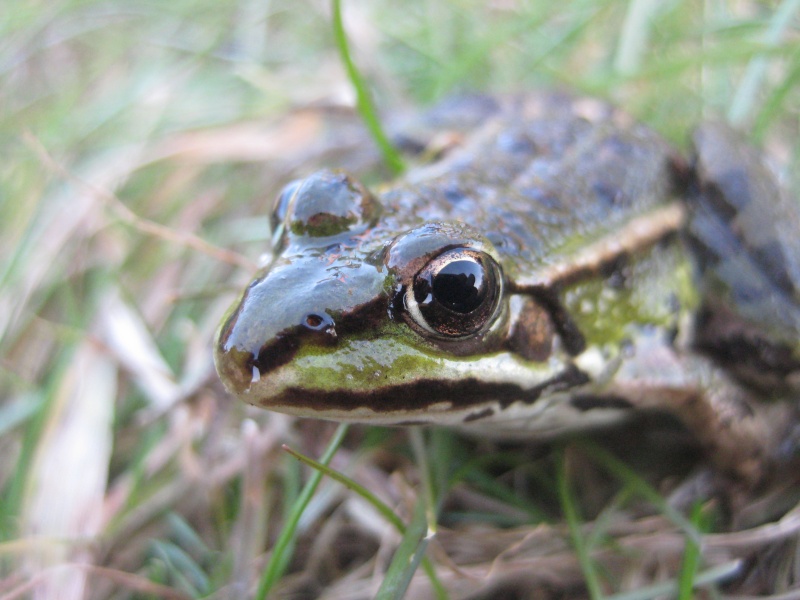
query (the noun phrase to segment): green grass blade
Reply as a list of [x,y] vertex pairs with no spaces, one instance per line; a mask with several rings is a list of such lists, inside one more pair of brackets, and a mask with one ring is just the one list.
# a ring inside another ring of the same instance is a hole
[[442,73],[436,82],[433,97],[438,97],[450,91],[460,83],[468,80],[477,66],[486,60],[486,56],[499,46],[510,43],[515,37],[531,33],[540,27],[549,14],[546,10],[540,9],[520,20],[507,23],[500,27],[492,28],[487,35],[473,40],[471,44],[456,55],[454,61],[442,67]]
[[614,65],[615,71],[620,74],[626,75],[636,72],[642,63],[656,15],[661,5],[660,0],[631,0],[624,21]]
[[400,154],[392,144],[383,130],[366,84],[351,57],[348,43],[342,20],[340,0],[332,0],[332,12],[334,36],[339,53],[349,78],[356,92],[357,108],[369,131],[379,148],[386,163],[393,173],[397,175],[405,171],[405,164]]
[[419,496],[412,521],[409,525],[399,547],[395,553],[386,575],[376,596],[376,600],[402,600],[405,596],[408,586],[422,559],[432,536],[429,533],[427,517],[426,518],[427,508],[424,498]]
[[[339,472],[323,464],[297,452],[283,445],[284,450],[300,461],[343,485],[360,496],[375,508],[377,512],[396,528],[401,535],[405,535],[407,530],[406,526],[400,518],[396,515],[392,509],[366,488]],[[437,598],[445,598],[446,594],[432,564],[427,558],[423,558],[422,566],[437,593]]]
[[[301,516],[312,497],[322,477],[322,473],[317,471],[312,474],[295,503],[276,543],[269,561],[260,581],[255,598],[259,600],[264,600],[272,588],[282,575],[288,563],[290,556],[288,549],[293,544],[296,537],[298,524]],[[328,464],[340,446],[349,428],[347,424],[340,424],[336,431],[320,461],[324,465]]]
[[35,417],[38,411],[42,408],[44,401],[38,394],[30,393],[19,396],[19,398],[7,400],[5,405],[0,406],[0,436],[4,435],[13,429]]
[[198,597],[208,594],[210,590],[208,578],[202,567],[186,550],[171,542],[156,540],[153,544],[153,554],[162,561],[169,577],[179,583],[178,587],[183,589],[194,597]]
[[[701,549],[700,545],[690,538],[687,538],[683,555],[678,583],[679,589],[678,600],[692,600],[698,571],[701,563],[702,557]],[[701,504],[698,503],[693,506],[691,516],[691,521],[698,530],[704,530],[704,516]]]
[[577,507],[567,480],[566,467],[566,460],[562,448],[559,452],[558,460],[559,464],[557,471],[557,486],[560,503],[581,568],[584,575],[587,589],[592,600],[600,600],[604,598],[596,568],[589,552],[589,548],[581,531],[581,523]]
[[[412,446],[420,470],[423,486],[423,496],[420,500],[425,509],[425,518],[427,525],[427,539],[433,537],[436,532],[438,509],[439,504],[435,493],[443,491],[447,477],[444,469],[437,469],[438,478],[434,476],[434,471],[428,457],[422,427],[413,427],[409,433]],[[423,567],[430,580],[437,599],[444,600],[447,596],[447,591],[439,580],[432,564],[424,555],[427,540],[424,546],[420,543],[419,556],[422,560]],[[409,580],[416,567],[415,565],[409,575]],[[416,554],[413,559],[419,562]],[[436,478],[438,486],[433,485]]]
[[[742,125],[747,118],[753,111],[755,100],[763,87],[763,83],[769,64],[767,56],[759,54],[750,61],[730,106],[728,113],[728,119],[730,123],[737,126]],[[784,0],[774,14],[772,18],[764,41],[767,47],[773,47],[779,44],[785,32],[792,24],[794,15],[800,8],[800,0]]]
[[330,467],[300,453],[284,445],[283,449],[293,457],[323,474],[340,483],[360,496],[376,509],[380,515],[394,526],[401,534],[405,533],[405,525],[399,517],[394,513],[392,509],[366,488],[348,477]]
[[422,488],[424,499],[424,504],[427,510],[426,517],[429,526],[435,535],[436,517],[435,513],[437,504],[435,497],[434,485],[431,467],[426,450],[422,430],[420,427],[412,427],[409,433],[415,457],[419,466],[422,482]]
[[782,83],[776,86],[766,99],[756,119],[752,128],[752,135],[757,140],[762,140],[768,128],[781,113],[781,109],[788,99],[790,95],[800,84],[800,52],[794,51],[788,60],[789,64],[793,66],[787,73]]

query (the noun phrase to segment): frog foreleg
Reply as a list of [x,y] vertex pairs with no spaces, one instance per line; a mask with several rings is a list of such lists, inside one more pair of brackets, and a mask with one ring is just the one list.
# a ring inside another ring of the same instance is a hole
[[744,387],[706,357],[693,351],[676,348],[662,336],[651,335],[642,337],[603,392],[611,396],[625,398],[635,409],[664,411],[677,417],[701,445],[712,464],[721,472],[754,485],[766,475],[771,464],[776,458],[780,440],[784,439],[791,409],[789,403],[770,403],[758,398],[754,392]]

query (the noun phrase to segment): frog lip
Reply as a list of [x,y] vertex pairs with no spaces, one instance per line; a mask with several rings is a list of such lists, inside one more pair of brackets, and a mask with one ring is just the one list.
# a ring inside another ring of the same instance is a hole
[[486,417],[488,408],[498,415],[512,405],[521,406],[568,392],[592,381],[591,370],[561,351],[544,362],[533,363],[507,350],[474,357],[455,356],[416,346],[398,324],[397,328],[387,327],[380,336],[345,336],[331,351],[302,346],[293,360],[262,377],[258,369],[239,368],[237,372],[241,385],[237,395],[244,401],[260,407],[297,416],[388,425],[399,425],[418,420],[434,424],[469,422]]
[[563,368],[537,384],[528,388],[516,382],[483,381],[476,377],[468,377],[452,380],[425,378],[405,383],[377,387],[372,390],[322,390],[296,386],[286,387],[262,406],[270,409],[297,415],[355,422],[378,422],[388,425],[402,425],[414,423],[437,423],[441,421],[439,407],[467,422],[488,416],[487,411],[501,412],[516,402],[532,405],[540,398],[582,386],[590,382],[590,377],[572,363],[567,363]]

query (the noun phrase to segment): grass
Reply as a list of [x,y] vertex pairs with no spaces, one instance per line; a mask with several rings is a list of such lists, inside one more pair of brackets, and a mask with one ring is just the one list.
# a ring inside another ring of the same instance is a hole
[[[347,431],[347,424],[341,424],[322,458],[322,462],[314,465],[316,472],[312,474],[298,498],[291,505],[291,512],[284,524],[280,536],[276,542],[266,569],[263,571],[255,597],[260,600],[267,597],[270,591],[284,573],[291,558],[294,549],[297,526],[320,481],[328,463],[339,448]],[[362,495],[366,494],[365,490]]]
[[[268,246],[271,201],[285,182],[323,166],[343,166],[376,179],[389,173],[354,110],[356,95],[339,58],[328,3],[188,0],[165,3],[82,0],[36,3],[13,1],[0,15],[0,249],[0,398],[0,548],[1,597],[176,598],[261,597],[270,561],[283,567],[269,584],[275,597],[314,598],[399,597],[408,586],[408,597],[585,597],[587,573],[596,597],[655,597],[670,588],[681,594],[769,594],[796,588],[797,482],[747,498],[737,507],[703,506],[703,527],[716,511],[718,528],[698,544],[673,517],[665,496],[680,481],[648,463],[625,467],[612,457],[569,444],[562,454],[460,439],[450,432],[430,432],[415,453],[400,431],[352,428],[330,466],[370,491],[360,495],[325,477],[311,498],[300,492],[314,473],[281,450],[283,444],[318,458],[334,434],[334,426],[270,414],[231,402],[215,379],[209,348],[219,318]],[[798,2],[590,2],[345,2],[342,19],[353,63],[388,127],[396,114],[463,89],[506,91],[553,85],[608,97],[682,147],[693,122],[726,114],[779,159],[791,183],[798,184]],[[403,542],[395,524],[368,506],[370,493],[410,526]],[[294,554],[275,552],[291,515],[294,521]],[[423,561],[423,545],[436,577],[406,567]],[[747,540],[724,528],[749,527]],[[427,535],[434,512],[438,528],[432,540]],[[569,540],[580,549],[582,573]]]

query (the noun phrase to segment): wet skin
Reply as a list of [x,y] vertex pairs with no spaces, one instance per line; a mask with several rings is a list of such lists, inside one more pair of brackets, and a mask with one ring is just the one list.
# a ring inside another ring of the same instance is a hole
[[505,98],[475,97],[447,102],[424,117],[432,132],[407,141],[417,149],[431,148],[444,132],[452,142],[438,157],[375,193],[344,172],[321,171],[286,186],[273,213],[274,260],[256,276],[223,320],[215,348],[216,367],[227,389],[245,402],[294,415],[377,424],[434,424],[476,428],[491,435],[542,438],[617,422],[639,411],[661,410],[678,416],[708,450],[718,468],[754,480],[775,455],[793,414],[800,370],[800,211],[763,163],[762,157],[722,124],[704,125],[695,132],[696,157],[683,159],[654,132],[600,101],[557,94],[531,94]]

